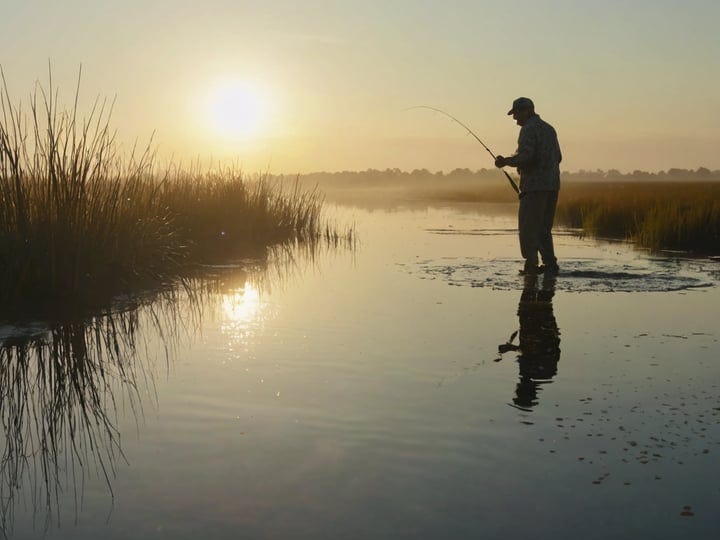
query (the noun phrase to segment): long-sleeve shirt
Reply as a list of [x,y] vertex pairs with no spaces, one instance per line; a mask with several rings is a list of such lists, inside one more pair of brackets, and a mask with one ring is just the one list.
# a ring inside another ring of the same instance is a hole
[[559,166],[562,156],[556,132],[552,126],[541,119],[538,115],[533,115],[521,128],[518,141],[518,148],[515,154],[509,158],[507,164],[517,168],[520,175],[520,192],[537,191],[555,191],[560,189],[560,171]]

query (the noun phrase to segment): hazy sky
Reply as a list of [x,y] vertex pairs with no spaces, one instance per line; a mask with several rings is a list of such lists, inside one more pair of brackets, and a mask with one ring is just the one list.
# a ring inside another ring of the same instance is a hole
[[[154,130],[161,153],[187,157],[236,158],[249,171],[295,172],[394,167],[440,169],[491,167],[490,157],[457,126],[430,112],[402,110],[419,103],[444,108],[464,120],[499,154],[514,151],[518,128],[506,114],[514,97],[524,95],[534,99],[538,112],[557,128],[565,157],[563,169],[617,168],[621,170],[720,167],[720,41],[718,0],[623,0],[382,1],[104,0],[0,0],[0,60],[13,96],[26,99],[36,79],[46,80],[48,58],[52,61],[55,79],[69,104],[79,64],[83,65],[82,92],[87,99],[99,94],[118,98],[113,122],[123,140],[146,140]],[[217,88],[225,84],[248,89],[262,103],[255,128],[236,134],[226,128],[256,103],[251,100],[222,115],[228,97],[218,97]]]

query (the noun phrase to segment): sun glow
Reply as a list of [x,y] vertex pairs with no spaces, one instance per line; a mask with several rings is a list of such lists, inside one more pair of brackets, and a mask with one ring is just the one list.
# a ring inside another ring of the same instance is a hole
[[223,311],[227,322],[234,326],[239,326],[243,327],[255,321],[261,311],[262,307],[259,290],[250,283],[246,281],[244,287],[224,296],[222,303]]
[[266,96],[257,86],[243,81],[234,80],[221,82],[215,86],[210,93],[208,101],[208,116],[211,128],[214,133],[226,139],[246,139],[256,137],[261,134],[268,121],[269,108]]

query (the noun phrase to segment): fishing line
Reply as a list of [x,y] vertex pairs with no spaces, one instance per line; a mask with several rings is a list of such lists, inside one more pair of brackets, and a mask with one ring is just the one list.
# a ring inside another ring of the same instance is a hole
[[[404,110],[423,109],[427,109],[442,114],[458,124],[466,130],[468,134],[472,135],[495,160],[496,156],[490,149],[466,124],[447,112],[441,109],[424,105],[410,107]],[[503,169],[504,176],[505,175],[514,191],[519,195],[520,193],[519,189],[516,183],[508,173]]]

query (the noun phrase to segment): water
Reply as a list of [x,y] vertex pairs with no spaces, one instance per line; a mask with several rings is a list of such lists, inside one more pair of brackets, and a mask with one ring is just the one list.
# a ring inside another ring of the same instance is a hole
[[[25,368],[30,385],[14,386],[4,377],[3,419],[22,396],[55,416],[25,414],[25,426],[46,426],[18,445],[17,431],[5,420],[5,481],[9,463],[28,463],[18,489],[3,483],[7,535],[17,538],[367,538],[638,538],[716,538],[720,532],[720,415],[718,349],[718,261],[649,256],[623,244],[583,240],[571,233],[557,235],[557,249],[563,271],[555,282],[520,278],[512,216],[500,207],[459,206],[454,208],[340,209],[345,219],[355,221],[361,239],[357,250],[322,251],[262,273],[222,268],[219,282],[195,304],[182,297],[144,306],[123,322],[123,354],[112,356],[112,342],[99,344],[107,359],[105,372],[81,376],[83,392],[56,380],[43,387],[35,369]],[[82,348],[81,329],[52,335],[37,325],[25,332],[46,346],[61,342],[67,351]],[[58,443],[57,459],[40,460],[42,434],[53,432]],[[41,463],[49,463],[51,496],[47,498]],[[77,453],[68,445],[70,431],[83,443]],[[98,399],[78,406],[85,391]],[[5,327],[2,336],[17,335],[20,329]],[[40,398],[67,395],[62,404]],[[29,355],[42,349],[36,340]]]

